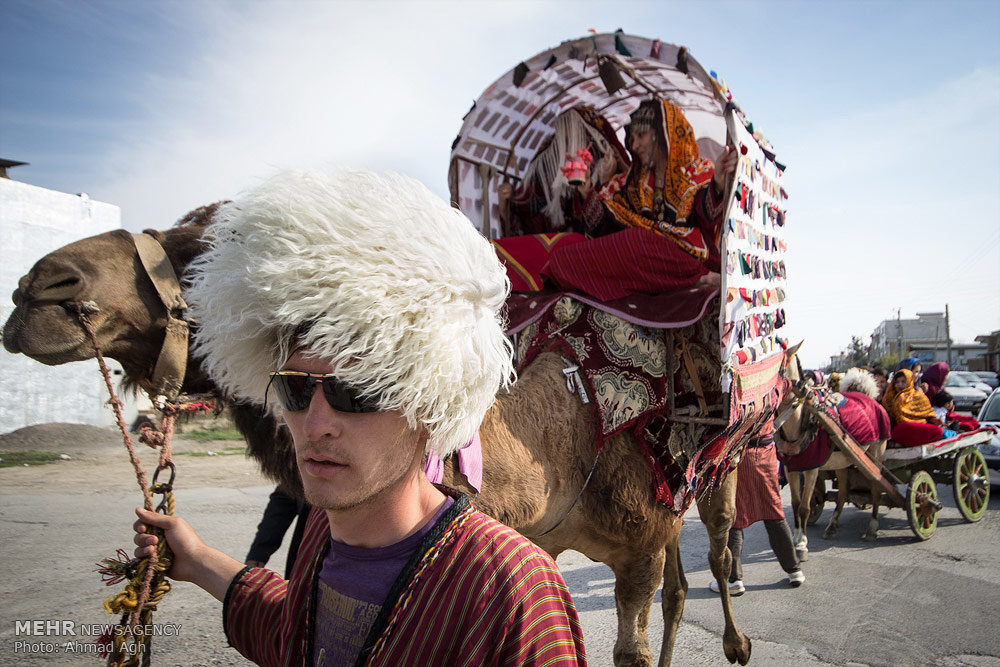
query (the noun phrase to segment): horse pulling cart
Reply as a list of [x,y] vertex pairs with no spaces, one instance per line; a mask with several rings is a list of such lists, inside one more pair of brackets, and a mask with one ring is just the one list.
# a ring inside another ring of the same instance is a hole
[[[852,474],[848,475],[849,485],[847,499],[860,508],[871,503],[870,484],[881,486],[880,504],[887,508],[903,508],[906,512],[910,528],[918,539],[927,540],[933,535],[937,524],[937,514],[943,506],[938,497],[937,484],[951,484],[957,510],[967,522],[977,522],[982,519],[988,506],[990,487],[989,472],[984,458],[976,445],[991,441],[994,431],[992,427],[985,427],[921,446],[905,447],[889,447],[885,452],[881,466],[872,460],[844,428],[814,401],[806,404],[806,412],[812,412],[837,449],[846,455],[853,463]],[[838,489],[826,491],[824,478],[820,477],[813,493],[809,524],[817,522],[827,501],[837,502]],[[898,489],[906,485],[905,495]],[[868,484],[860,484],[862,476]]]

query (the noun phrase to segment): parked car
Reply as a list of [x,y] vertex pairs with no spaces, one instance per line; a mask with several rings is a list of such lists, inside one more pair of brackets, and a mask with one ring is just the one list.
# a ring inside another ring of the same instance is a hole
[[955,372],[950,372],[944,384],[944,388],[953,397],[957,411],[967,411],[975,414],[985,402],[987,398],[987,394],[970,386],[968,382]]
[[[1000,389],[995,389],[991,394],[979,412],[978,419],[982,426],[993,426],[1000,429]],[[1000,433],[996,433],[990,442],[979,445],[979,449],[983,454],[989,467],[1000,470]]]
[[974,373],[969,371],[959,371],[951,371],[951,373],[963,378],[972,387],[984,392],[988,396],[993,391],[993,387],[986,383]]
[[1000,385],[1000,379],[998,379],[997,373],[993,371],[974,371],[973,373],[982,381],[989,385],[995,390]]

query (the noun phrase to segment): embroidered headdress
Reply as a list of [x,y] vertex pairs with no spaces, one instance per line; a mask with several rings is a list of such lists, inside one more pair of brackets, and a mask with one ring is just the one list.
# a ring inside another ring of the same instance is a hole
[[[244,193],[221,209],[210,231],[210,249],[192,264],[187,298],[199,326],[195,348],[214,380],[238,398],[263,404],[269,373],[279,367],[298,343],[320,358],[329,359],[338,378],[381,398],[381,408],[402,412],[412,429],[422,425],[429,432],[428,447],[444,457],[471,439],[500,387],[512,382],[511,347],[504,335],[500,315],[509,287],[506,275],[489,242],[479,234],[465,216],[412,178],[356,171],[331,174],[289,170]],[[276,400],[267,404],[277,414]]]
[[636,132],[640,132],[653,130],[660,124],[657,115],[656,101],[646,100],[631,114],[628,130],[630,134]]

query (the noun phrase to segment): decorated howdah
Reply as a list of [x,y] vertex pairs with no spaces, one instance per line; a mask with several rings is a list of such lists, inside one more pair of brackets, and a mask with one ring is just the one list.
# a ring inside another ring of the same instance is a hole
[[683,512],[691,494],[724,477],[749,439],[757,435],[777,403],[785,326],[786,266],[784,166],[777,162],[772,147],[735,102],[726,84],[682,47],[619,32],[572,39],[517,64],[484,91],[466,115],[450,152],[449,185],[452,201],[495,246],[514,289],[508,304],[509,333],[518,337],[522,365],[544,350],[558,350],[571,366],[567,384],[593,405],[599,447],[610,436],[625,429],[635,435],[650,462],[659,501]]

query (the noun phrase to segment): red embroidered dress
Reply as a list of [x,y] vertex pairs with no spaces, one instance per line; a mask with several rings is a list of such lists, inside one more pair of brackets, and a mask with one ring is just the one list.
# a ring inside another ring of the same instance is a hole
[[778,481],[778,464],[774,444],[758,447],[747,447],[744,451],[737,468],[736,513],[732,529],[743,529],[759,521],[785,519]]

